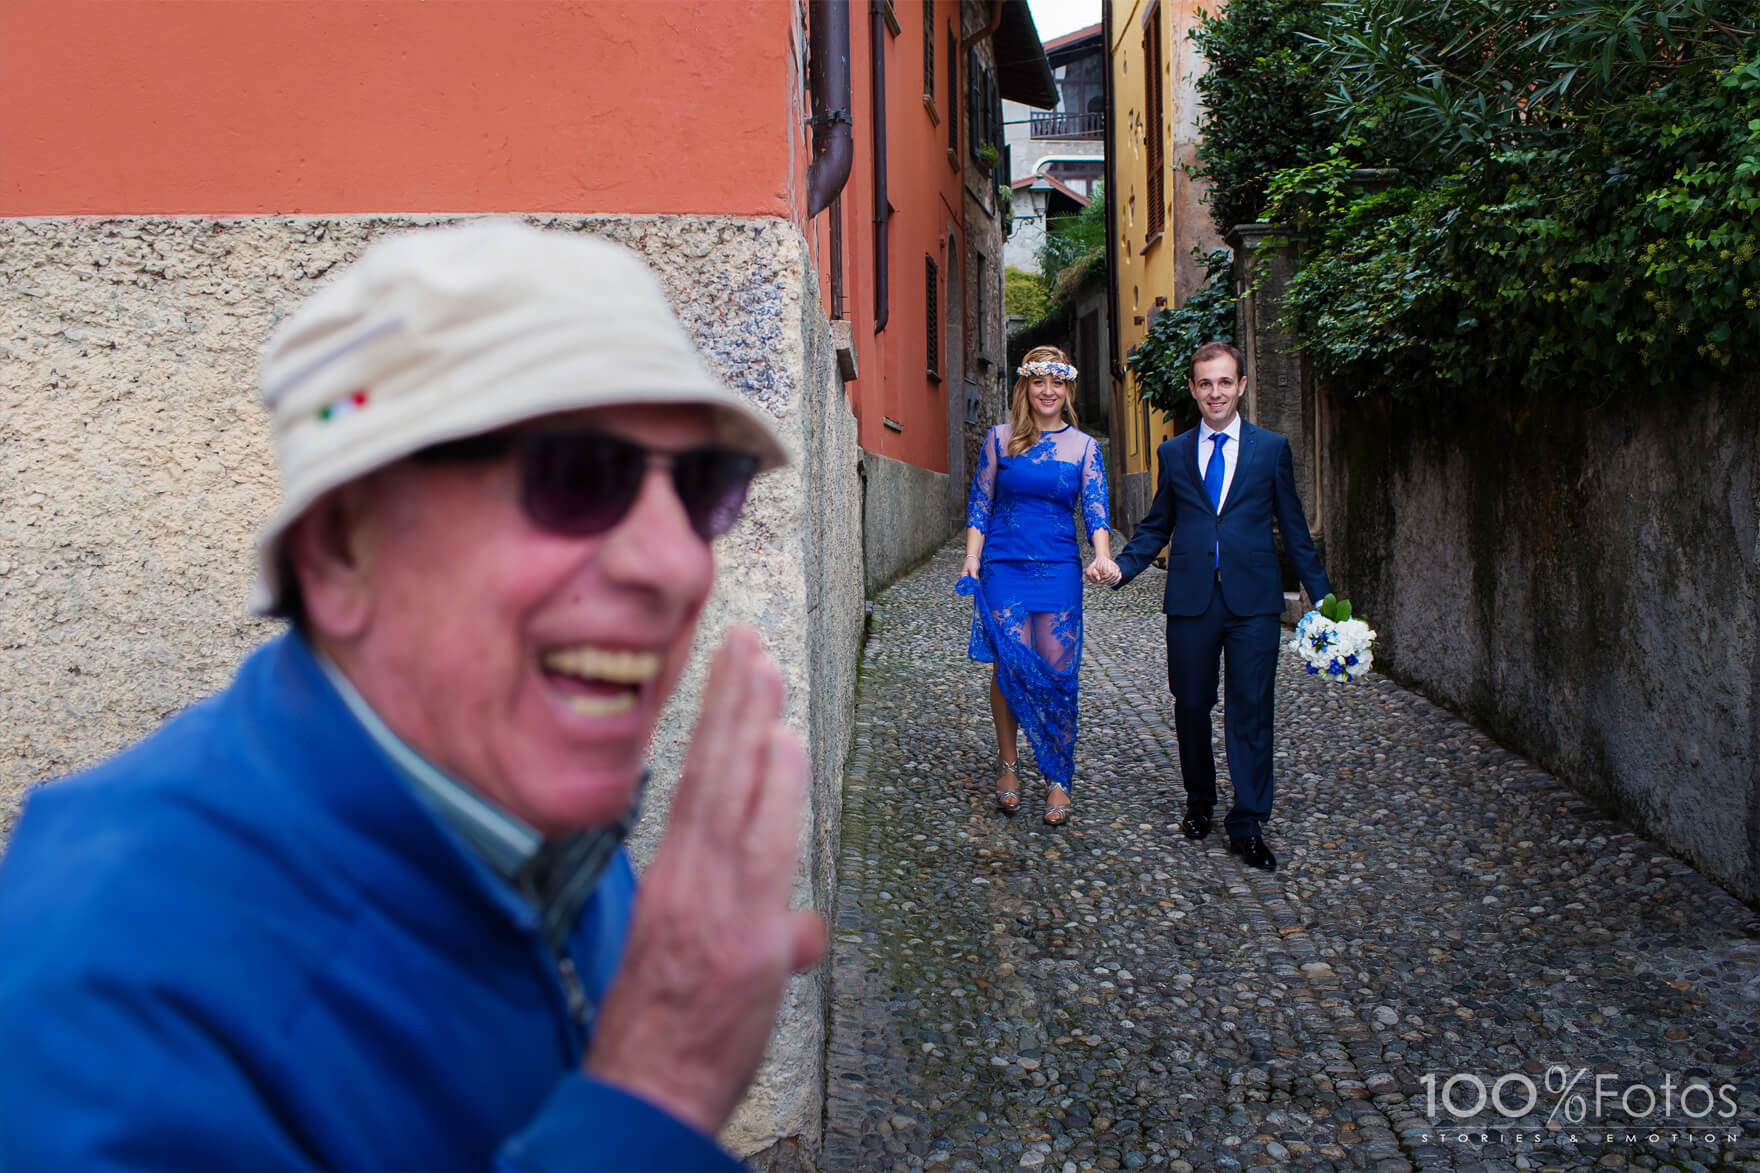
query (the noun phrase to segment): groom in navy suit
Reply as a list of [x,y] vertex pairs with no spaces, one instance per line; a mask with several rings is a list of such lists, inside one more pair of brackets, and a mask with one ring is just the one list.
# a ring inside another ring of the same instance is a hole
[[1139,574],[1164,544],[1169,547],[1164,603],[1167,627],[1168,682],[1175,700],[1175,725],[1187,805],[1181,828],[1188,839],[1203,839],[1209,832],[1217,796],[1210,713],[1217,701],[1219,666],[1226,655],[1225,742],[1235,800],[1225,820],[1230,850],[1262,870],[1274,871],[1277,864],[1260,831],[1272,807],[1272,733],[1275,672],[1281,639],[1282,584],[1272,530],[1273,519],[1310,598],[1318,600],[1331,593],[1296,492],[1290,446],[1285,437],[1245,422],[1237,412],[1246,384],[1240,352],[1226,343],[1208,342],[1194,356],[1189,387],[1203,417],[1200,425],[1163,443],[1158,450],[1159,480],[1152,506],[1118,559],[1119,587]]

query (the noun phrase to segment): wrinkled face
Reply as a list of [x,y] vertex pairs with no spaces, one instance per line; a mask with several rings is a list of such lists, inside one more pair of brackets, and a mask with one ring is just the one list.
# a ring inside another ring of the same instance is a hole
[[[401,462],[364,482],[363,503],[350,529],[366,616],[357,633],[329,650],[386,724],[430,760],[550,837],[611,822],[629,806],[657,717],[686,663],[696,622],[713,583],[711,546],[692,529],[663,461],[649,463],[636,501],[614,529],[589,537],[558,535],[536,527],[521,510],[516,458],[510,454],[490,461],[452,463]],[[653,448],[682,450],[709,442],[709,417],[700,409],[616,407],[551,418],[538,425],[590,426]]]
[[1042,425],[1060,423],[1064,407],[1068,397],[1068,383],[1054,375],[1034,375],[1029,377],[1026,393],[1033,412]]
[[1214,430],[1224,430],[1234,417],[1245,388],[1245,380],[1240,378],[1235,361],[1231,356],[1224,354],[1195,364],[1189,384],[1191,392],[1206,423]]

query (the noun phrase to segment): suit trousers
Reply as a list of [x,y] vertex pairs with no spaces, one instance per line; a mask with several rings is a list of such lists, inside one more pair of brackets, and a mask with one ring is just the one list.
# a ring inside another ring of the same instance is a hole
[[1219,668],[1226,656],[1226,691],[1224,715],[1224,741],[1235,798],[1224,825],[1231,840],[1260,834],[1260,822],[1269,818],[1273,799],[1272,748],[1275,673],[1282,633],[1280,615],[1235,615],[1226,608],[1219,583],[1213,583],[1209,603],[1202,615],[1167,617],[1168,682],[1175,701],[1175,726],[1187,807],[1209,811],[1218,800],[1210,714],[1218,699]]

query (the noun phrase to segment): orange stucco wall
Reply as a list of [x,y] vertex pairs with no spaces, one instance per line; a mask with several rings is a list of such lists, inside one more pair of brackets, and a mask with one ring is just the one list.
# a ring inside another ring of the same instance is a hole
[[53,215],[553,211],[800,215],[800,104],[794,0],[694,3],[645,0],[0,0],[0,215]]
[[[871,23],[866,4],[851,4],[852,111],[855,160],[843,197],[845,312],[857,342],[860,378],[848,387],[858,419],[858,442],[868,451],[939,472],[948,471],[946,395],[964,393],[947,379],[938,384],[927,377],[928,326],[925,309],[925,256],[932,256],[941,270],[942,299],[948,297],[949,226],[953,226],[952,254],[957,258],[962,248],[962,177],[946,159],[947,125],[930,116],[923,99],[923,10],[916,4],[898,4],[899,34],[884,33],[888,202],[892,209],[889,230],[890,317],[881,332],[875,333],[874,177]],[[936,4],[936,116],[946,118],[946,36],[959,16],[959,6],[945,1]],[[817,220],[820,269],[828,284],[828,216]],[[942,335],[943,364],[953,339]],[[902,425],[901,432],[885,426],[886,417]]]
[[[507,212],[780,216],[809,231],[822,277],[828,265],[828,216],[806,222],[805,12],[797,0],[0,0],[0,216],[291,215]],[[900,33],[883,33],[887,76],[890,321],[874,332],[873,127],[868,6],[850,5],[854,167],[843,196],[845,313],[854,326],[861,377],[848,387],[864,448],[938,472],[948,469],[946,397],[964,388],[926,377],[925,255],[941,266],[944,316],[953,258],[962,253],[962,175],[947,160],[947,33],[960,30],[960,4],[940,0],[936,13],[936,118],[923,104],[922,7],[899,4]],[[956,339],[942,336],[944,362]]]

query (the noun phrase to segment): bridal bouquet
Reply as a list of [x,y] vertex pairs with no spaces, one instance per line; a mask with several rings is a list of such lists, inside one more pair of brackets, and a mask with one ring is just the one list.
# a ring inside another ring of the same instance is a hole
[[1298,622],[1290,646],[1305,662],[1309,674],[1326,676],[1334,681],[1353,680],[1365,674],[1373,664],[1372,646],[1377,634],[1363,620],[1351,618],[1350,604],[1329,594],[1316,609],[1308,611]]

